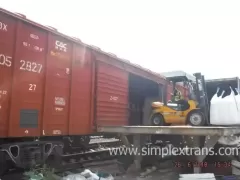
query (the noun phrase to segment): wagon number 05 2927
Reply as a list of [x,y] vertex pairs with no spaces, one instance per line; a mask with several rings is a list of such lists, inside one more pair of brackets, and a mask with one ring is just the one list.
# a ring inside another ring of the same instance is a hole
[[41,73],[42,69],[42,64],[39,64],[35,62],[26,61],[24,60],[20,60],[20,65],[21,63],[20,68],[20,70],[32,72],[37,73]]

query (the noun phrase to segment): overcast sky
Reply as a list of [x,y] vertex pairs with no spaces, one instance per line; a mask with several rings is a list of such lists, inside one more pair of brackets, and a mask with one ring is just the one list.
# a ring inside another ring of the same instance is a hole
[[79,38],[84,42],[95,45],[108,52],[114,53],[118,56],[126,59],[157,72],[163,72],[175,70],[183,70],[190,73],[201,72],[208,78],[216,78],[240,76],[240,0],[181,0],[66,0],[0,0],[0,7],[16,12],[24,14],[30,19],[45,25],[49,25],[70,36],[74,36]]

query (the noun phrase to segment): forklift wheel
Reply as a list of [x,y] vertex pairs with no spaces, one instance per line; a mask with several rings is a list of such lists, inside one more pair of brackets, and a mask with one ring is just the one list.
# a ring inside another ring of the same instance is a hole
[[164,117],[160,114],[155,114],[152,118],[151,120],[152,124],[152,125],[157,126],[164,126],[165,124]]
[[197,111],[192,111],[194,112],[190,112],[187,119],[187,124],[191,125],[192,126],[201,126],[205,125],[205,119],[203,114],[201,113],[203,112]]

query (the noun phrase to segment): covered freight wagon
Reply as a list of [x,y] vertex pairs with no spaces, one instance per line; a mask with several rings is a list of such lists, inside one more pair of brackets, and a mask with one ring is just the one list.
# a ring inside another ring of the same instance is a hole
[[[61,152],[62,142],[65,146],[65,139],[68,139],[67,143],[72,143],[76,140],[77,144],[81,143],[82,138],[89,140],[89,135],[95,133],[96,126],[108,126],[141,125],[147,117],[142,111],[147,111],[148,104],[151,105],[151,99],[163,100],[163,87],[166,83],[166,79],[162,76],[149,70],[133,64],[126,60],[121,59],[114,55],[109,53],[103,52],[100,48],[84,44],[77,38],[70,37],[60,33],[54,28],[43,26],[27,19],[25,15],[12,13],[0,8],[0,136],[1,140],[0,149],[0,168],[8,160],[12,161],[15,165],[20,167],[31,166],[38,163],[43,163],[52,154],[57,157],[61,157]],[[32,141],[37,137],[38,141]]]
[[63,35],[53,28],[40,25],[27,19],[24,15],[12,13],[6,10],[0,9],[0,120],[1,125],[0,132],[1,137],[43,136],[62,135],[80,135],[94,133],[93,128],[98,125],[115,125],[142,124],[141,120],[132,123],[133,119],[141,119],[142,115],[141,112],[145,99],[153,97],[162,99],[163,93],[162,87],[166,82],[164,77],[152,72],[137,65],[132,64],[126,60],[120,59],[114,55],[102,51],[96,47],[87,45],[83,43],[78,39]]

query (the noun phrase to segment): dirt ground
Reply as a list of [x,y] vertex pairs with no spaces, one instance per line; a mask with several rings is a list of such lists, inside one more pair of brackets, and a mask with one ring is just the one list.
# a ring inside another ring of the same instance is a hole
[[[121,174],[119,168],[117,164],[113,164],[102,166],[89,167],[89,170],[93,172],[106,172],[110,174],[114,177],[114,180],[178,180],[178,173],[173,169],[171,165],[172,163],[170,160],[169,162],[165,162],[156,168],[153,172],[145,170],[145,171],[140,172],[136,171],[135,165],[133,164],[129,167],[128,171],[123,174]],[[2,180],[18,180],[22,179],[22,175],[18,174],[10,174],[1,179]],[[82,172],[82,169],[79,169],[79,173]],[[152,170],[150,167],[148,170]],[[143,175],[144,173],[144,176],[140,176]]]
[[158,170],[144,177],[142,177],[137,174],[129,174],[119,177],[115,177],[114,180],[127,180],[125,179],[130,180],[178,180],[178,174],[174,172],[170,169],[166,170]]
[[[116,176],[115,175],[120,172],[119,171],[118,167],[113,165],[110,166],[100,167],[91,168],[91,171],[96,171],[94,172],[100,171],[107,172],[113,175],[114,176],[114,180],[178,180],[179,176],[177,172],[171,167],[172,162],[169,161],[162,164],[156,170],[152,172],[146,173],[148,171],[138,172],[137,172],[134,164],[130,166],[128,170],[125,174]],[[144,176],[140,176],[144,174],[148,174]]]

